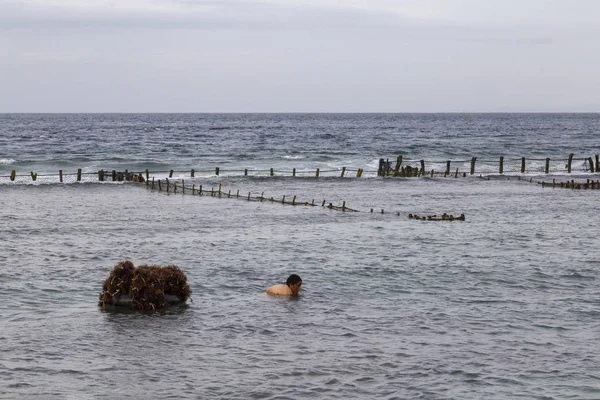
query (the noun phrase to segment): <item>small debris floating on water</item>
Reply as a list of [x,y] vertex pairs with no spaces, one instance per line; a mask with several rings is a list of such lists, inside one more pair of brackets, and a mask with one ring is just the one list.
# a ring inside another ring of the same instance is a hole
[[445,213],[444,213],[440,216],[436,215],[420,216],[416,214],[409,214],[410,219],[424,220],[433,221],[465,221],[465,215],[463,214],[458,215],[460,216],[455,216]]

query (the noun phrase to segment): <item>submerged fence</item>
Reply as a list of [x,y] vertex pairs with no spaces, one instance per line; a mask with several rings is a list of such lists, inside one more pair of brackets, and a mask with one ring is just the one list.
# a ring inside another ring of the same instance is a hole
[[492,160],[474,158],[461,160],[428,161],[424,160],[406,159],[402,155],[398,156],[395,164],[387,159],[380,159],[377,170],[356,169],[344,167],[332,169],[296,170],[298,169],[284,170],[271,168],[266,170],[246,169],[223,169],[219,168],[199,170],[179,170],[137,171],[133,172],[101,169],[95,172],[82,172],[81,168],[74,172],[63,173],[62,169],[56,174],[39,174],[34,172],[22,173],[12,170],[9,175],[0,175],[0,184],[21,183],[33,183],[115,182],[132,180],[136,177],[141,177],[147,180],[152,176],[167,176],[172,179],[174,175],[196,177],[266,177],[317,177],[360,178],[364,176],[397,177],[438,177],[480,175],[543,174],[600,173],[600,165],[599,154],[593,157],[577,158],[571,153],[566,159],[534,158],[506,158],[502,157]]

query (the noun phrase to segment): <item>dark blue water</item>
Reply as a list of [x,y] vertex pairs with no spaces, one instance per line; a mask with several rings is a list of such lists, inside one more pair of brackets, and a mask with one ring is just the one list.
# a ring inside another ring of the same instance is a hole
[[475,156],[481,160],[519,157],[565,159],[573,152],[576,158],[592,156],[600,151],[600,114],[80,114],[46,114],[22,115],[0,114],[0,173],[8,173],[12,170],[56,173],[59,168],[81,168],[85,171],[120,168],[132,170],[213,169],[218,166],[224,169],[315,168],[359,168],[376,170],[378,158],[394,159],[401,154],[407,159],[444,160],[467,160]]
[[[269,399],[329,398],[442,399],[600,399],[600,376],[598,272],[598,190],[571,190],[538,186],[539,175],[443,178],[336,177],[290,177],[291,168],[373,168],[380,157],[459,159],[508,157],[566,158],[569,153],[589,157],[598,153],[599,115],[499,115],[0,115],[0,154],[2,173],[78,169],[212,169],[274,168],[288,172],[273,177],[207,173],[185,180],[191,184],[274,197],[348,205],[360,212],[344,213],[321,207],[304,207],[152,190],[135,183],[126,183],[32,184],[31,180],[0,183],[0,398],[178,398]],[[193,303],[150,314],[98,309],[96,300],[111,267],[124,258],[137,264],[176,264],[188,275]],[[271,284],[283,282],[290,273],[298,273],[305,283],[298,299],[268,297],[263,291]],[[409,220],[408,213],[439,214],[466,214],[466,222],[438,222]],[[599,179],[599,175],[581,171],[574,179]]]

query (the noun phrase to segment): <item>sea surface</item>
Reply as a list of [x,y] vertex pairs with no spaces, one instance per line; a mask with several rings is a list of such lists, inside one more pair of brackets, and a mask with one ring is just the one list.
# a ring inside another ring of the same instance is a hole
[[[600,153],[600,114],[0,114],[0,399],[317,399],[599,399],[600,393],[600,282],[599,233],[600,191],[542,187],[537,181],[600,179],[600,174],[586,170],[586,159]],[[102,284],[115,264],[126,258],[136,264],[177,264],[186,274],[193,294],[189,303],[151,314],[96,306]],[[485,160],[553,160],[558,170],[548,175],[534,168],[525,173],[407,178],[377,177],[379,158],[394,160],[400,154],[408,164],[422,159],[468,165],[473,156]],[[97,170],[142,171],[148,168],[152,177],[179,180],[207,189],[222,187],[221,197],[152,189],[136,182],[97,182]],[[290,273],[300,274],[304,283],[298,298],[270,297],[263,292],[270,284],[283,283]],[[318,204],[314,207],[251,201],[225,195],[236,192]],[[466,221],[422,221],[408,218],[409,213],[421,215],[465,214]],[[59,184],[58,169],[69,175],[79,168],[90,176],[77,183],[71,175]],[[570,152],[574,154],[574,170],[570,175],[561,169]],[[322,202],[346,206],[359,212],[343,212],[321,206]],[[351,172],[340,178],[343,166]],[[325,172],[316,179],[316,167]],[[41,175],[34,182],[29,172]],[[18,179],[8,179],[14,169]]]

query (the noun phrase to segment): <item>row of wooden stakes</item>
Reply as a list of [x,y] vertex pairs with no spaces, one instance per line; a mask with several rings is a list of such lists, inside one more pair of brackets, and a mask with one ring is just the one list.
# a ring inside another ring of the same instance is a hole
[[[195,184],[190,187],[185,185],[185,181],[181,179],[181,185],[178,185],[178,181],[172,182],[167,177],[163,184],[160,179],[156,181],[156,187],[159,191],[163,191],[163,186],[167,193],[177,193],[179,189],[183,195],[187,189],[193,195],[209,195],[213,197],[220,197],[244,199],[248,201],[256,201],[261,202],[265,201],[295,206],[319,206],[313,198],[311,202],[305,201],[296,201],[297,197],[295,194],[290,201],[284,194],[280,200],[273,197],[265,197],[263,192],[258,196],[252,196],[251,191],[246,195],[244,194],[240,195],[239,188],[234,195],[230,190],[224,192],[220,183],[217,190],[212,186],[210,190],[206,190],[201,184],[196,188]],[[347,212],[359,212],[357,210],[347,207],[345,200],[340,207],[322,200],[321,206],[329,209]],[[155,180],[153,177],[151,181],[146,181],[146,183],[151,189],[155,189]]]
[[572,189],[596,189],[596,190],[600,189],[600,180],[595,181],[589,179],[585,182],[575,182],[574,180],[562,182],[557,182],[554,178],[552,182],[546,182],[542,181],[538,182],[543,187],[550,187],[554,188],[556,187]]
[[[221,183],[216,190],[213,186],[210,190],[206,190],[201,184],[197,188],[194,184],[190,187],[185,185],[185,181],[181,179],[181,185],[176,181],[172,182],[167,177],[163,182],[152,177],[152,180],[147,180],[146,185],[153,190],[156,188],[159,192],[164,190],[168,193],[176,193],[180,192],[185,195],[186,190],[193,195],[218,197],[223,198],[233,198],[261,202],[265,201],[287,205],[298,206],[319,206],[319,203],[315,203],[314,198],[311,202],[305,201],[297,201],[297,197],[295,194],[290,201],[284,194],[280,200],[273,197],[265,197],[262,191],[260,195],[252,196],[251,191],[246,195],[240,193],[239,188],[234,194],[230,190],[224,191]],[[361,212],[346,206],[346,202],[344,200],[341,205],[335,205],[324,200],[320,204],[321,207],[344,212]],[[465,220],[464,213],[457,217],[444,213],[439,220]],[[428,218],[430,220],[437,220],[435,215]],[[377,212],[385,215],[384,208]],[[409,218],[416,218],[416,215],[409,214]],[[371,208],[369,213],[374,213],[375,209]],[[400,211],[395,214],[400,217]]]

